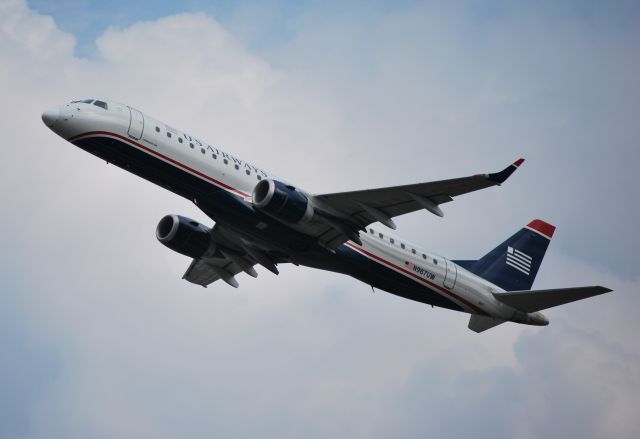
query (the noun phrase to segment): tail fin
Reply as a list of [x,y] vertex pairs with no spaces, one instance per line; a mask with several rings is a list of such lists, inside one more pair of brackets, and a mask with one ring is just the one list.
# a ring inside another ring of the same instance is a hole
[[551,239],[555,230],[554,226],[536,218],[501,244],[477,261],[453,261],[460,266],[508,291],[530,290],[532,286]]

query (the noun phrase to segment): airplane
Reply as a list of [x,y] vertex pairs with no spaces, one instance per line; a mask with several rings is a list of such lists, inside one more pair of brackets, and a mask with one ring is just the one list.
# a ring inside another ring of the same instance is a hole
[[[419,248],[391,232],[396,226],[392,218],[423,209],[442,218],[442,205],[463,194],[503,184],[525,161],[520,159],[498,172],[409,185],[327,194],[312,194],[185,132],[176,129],[130,106],[107,100],[85,98],[55,107],[41,114],[44,124],[68,142],[106,161],[188,199],[214,221],[212,229],[184,216],[169,214],[160,219],[155,235],[164,246],[192,259],[183,277],[188,282],[206,287],[219,279],[237,289],[239,272],[257,278],[256,265],[278,275],[278,264],[290,263],[349,275],[377,289],[419,302],[471,314],[468,329],[481,332],[506,322],[543,326],[550,323],[541,310],[612,291],[602,286],[593,286],[540,290],[530,290],[556,227],[540,219],[533,220],[478,260],[451,260]],[[372,223],[380,223],[387,228],[374,227]]]

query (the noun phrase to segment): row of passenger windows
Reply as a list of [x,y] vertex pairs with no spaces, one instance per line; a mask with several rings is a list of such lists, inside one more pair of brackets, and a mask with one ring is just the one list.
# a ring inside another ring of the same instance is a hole
[[[223,163],[226,165],[230,164],[228,158],[223,158]],[[189,146],[191,149],[195,149],[195,146],[193,142],[189,142]],[[167,130],[166,134],[168,138],[172,138],[172,133]],[[182,144],[183,142],[183,138],[177,135],[178,142]],[[257,173],[255,173],[257,180],[261,180],[263,177]],[[219,155],[212,153],[211,155],[213,159],[217,159]],[[236,163],[234,163],[234,167],[237,171],[241,167]],[[205,148],[200,148],[200,152],[205,155],[206,151]],[[161,130],[159,126],[156,126],[155,129],[156,132],[160,133]],[[246,175],[251,175],[251,170],[245,169]]]
[[[398,242],[400,246],[401,249],[406,250],[406,246],[404,243]],[[377,233],[377,234],[379,238],[384,240],[384,234],[380,232]],[[371,228],[369,228],[369,232],[370,234],[375,236],[376,232]],[[389,237],[389,241],[391,244],[395,244],[395,239],[391,237]],[[411,248],[411,253],[417,255],[417,252],[415,248]],[[427,260],[427,255],[423,253],[421,255],[424,260]],[[434,258],[433,260],[432,258],[433,264],[437,265],[438,263],[437,259]]]

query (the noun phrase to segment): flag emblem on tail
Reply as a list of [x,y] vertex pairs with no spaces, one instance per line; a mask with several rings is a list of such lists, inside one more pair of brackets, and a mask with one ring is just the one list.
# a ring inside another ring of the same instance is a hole
[[528,255],[514,248],[509,246],[507,249],[507,253],[506,264],[514,268],[527,275],[531,274],[530,273],[532,258]]

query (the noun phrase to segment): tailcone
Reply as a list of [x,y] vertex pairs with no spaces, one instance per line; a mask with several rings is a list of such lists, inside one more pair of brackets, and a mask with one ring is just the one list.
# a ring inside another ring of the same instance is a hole
[[514,322],[524,324],[538,326],[546,326],[549,324],[549,320],[542,313],[538,312],[531,312],[529,313],[521,311],[516,310],[510,320]]
[[539,312],[528,313],[529,320],[529,324],[539,326],[546,326],[550,323],[546,316]]

